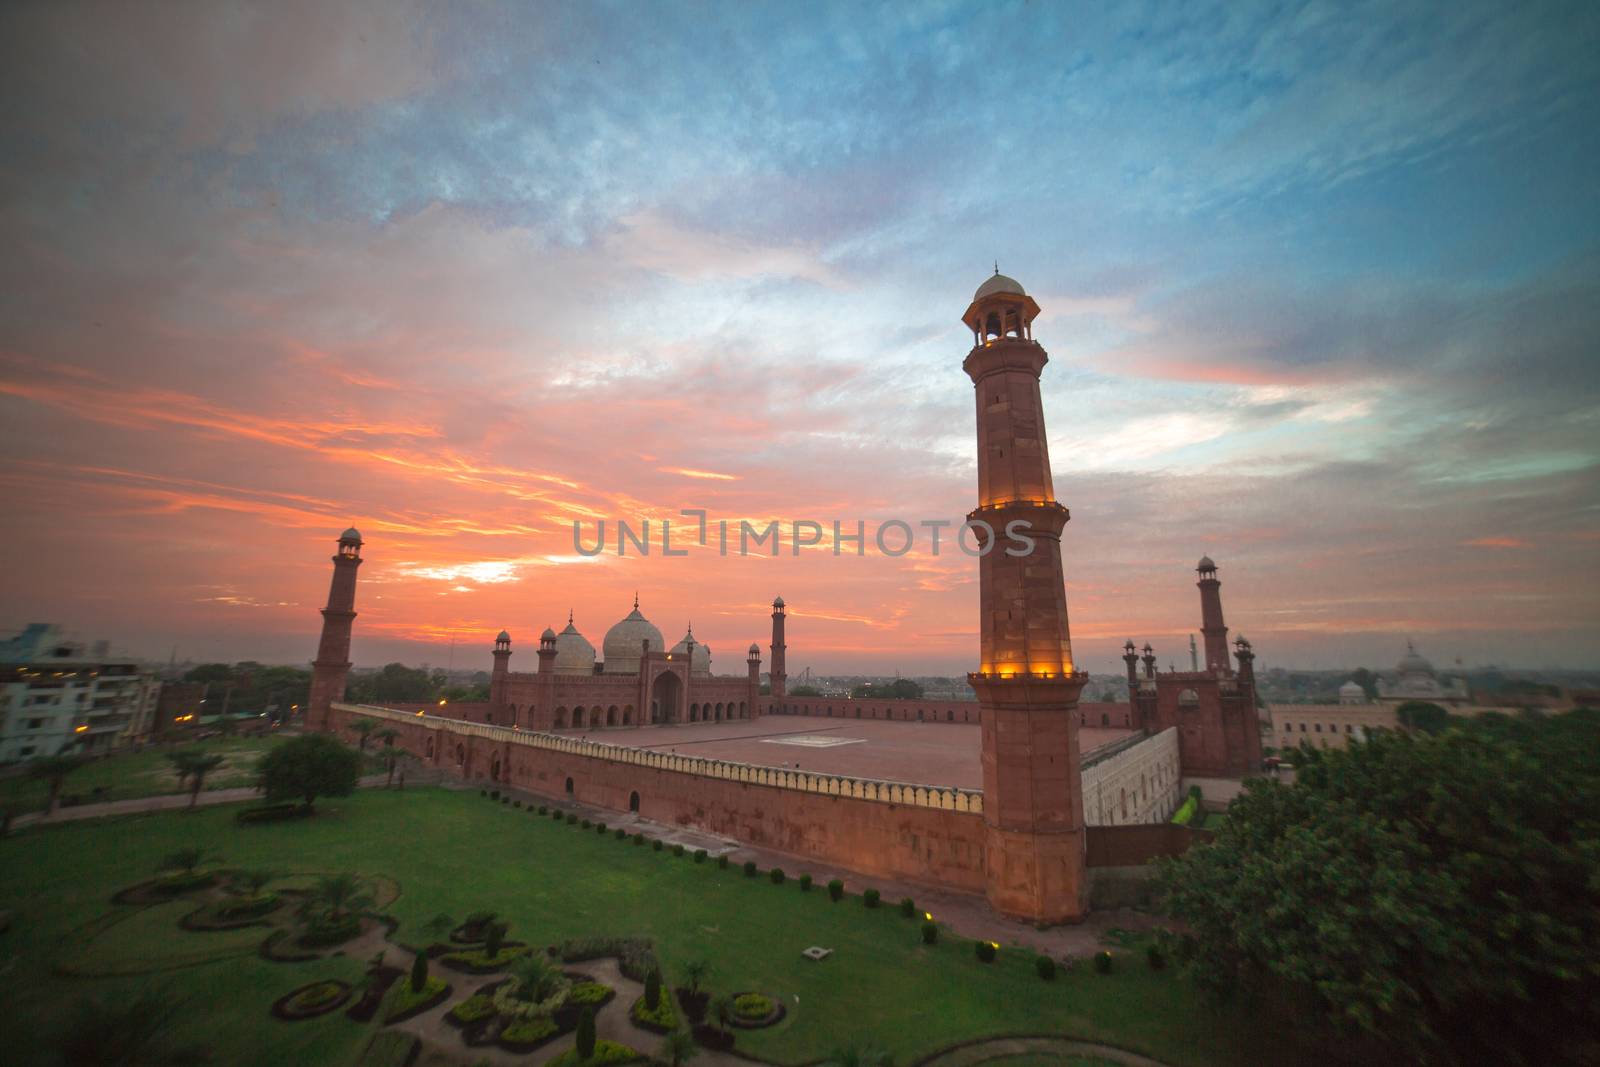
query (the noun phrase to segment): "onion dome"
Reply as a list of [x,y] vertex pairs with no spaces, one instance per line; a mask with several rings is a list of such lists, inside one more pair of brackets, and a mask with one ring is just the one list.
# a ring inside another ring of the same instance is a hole
[[748,651],[748,655],[753,658],[759,658],[760,652],[759,644],[753,642],[749,647]]
[[1362,686],[1353,679],[1343,684],[1338,691],[1340,704],[1360,704],[1366,702],[1366,693]]
[[1027,295],[1022,285],[1014,279],[997,272],[985,281],[975,292],[974,301],[999,293],[1007,293],[1019,295]]
[[693,642],[693,649],[690,655],[690,674],[695,675],[708,675],[710,671],[711,650],[707,645],[694,640],[691,627],[684,636],[670,651],[674,658],[689,652],[689,643]]
[[1213,560],[1208,556],[1202,556],[1198,563],[1196,568],[1198,572],[1215,572],[1217,567]]
[[541,643],[556,641],[557,635],[552,628],[547,627],[540,636]]
[[1417,652],[1412,642],[1408,640],[1407,645],[1407,652],[1398,663],[1396,669],[1401,675],[1414,674],[1423,674],[1431,676],[1434,674],[1434,668],[1428,660]]
[[511,636],[505,629],[499,632],[496,638],[496,643],[509,643],[511,640]]
[[576,628],[569,613],[568,626],[555,637],[556,655],[553,666],[554,672],[560,674],[593,674],[596,655],[594,647]]
[[773,608],[781,609],[785,607],[785,602],[781,596],[778,596],[773,602]]
[[636,597],[633,610],[609,629],[603,640],[603,672],[607,674],[637,674],[642,659],[644,642],[648,640],[650,650],[657,652],[665,650],[666,644],[660,630],[646,619],[639,610]]

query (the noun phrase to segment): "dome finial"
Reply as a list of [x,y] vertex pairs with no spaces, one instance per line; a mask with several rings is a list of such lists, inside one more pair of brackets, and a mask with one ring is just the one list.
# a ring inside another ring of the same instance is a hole
[[998,263],[997,258],[994,263],[994,273],[997,277],[999,274]]
[[634,610],[638,610],[639,604],[639,597],[637,589],[635,592],[633,604]]
[[573,609],[569,607],[569,616],[568,625],[572,627],[574,620],[574,614]]

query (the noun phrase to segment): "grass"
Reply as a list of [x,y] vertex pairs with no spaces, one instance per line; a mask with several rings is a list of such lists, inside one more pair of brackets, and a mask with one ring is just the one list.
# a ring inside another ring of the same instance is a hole
[[[208,1046],[216,1063],[338,1065],[355,1062],[375,1030],[336,1013],[289,1026],[269,1018],[271,1000],[306,982],[331,977],[358,984],[364,961],[340,957],[299,964],[274,963],[242,950],[250,932],[193,934],[175,928],[184,905],[156,907],[107,926],[113,892],[148,876],[161,856],[191,843],[210,847],[223,866],[291,871],[346,869],[398,886],[382,895],[406,942],[437,914],[494,910],[533,945],[602,934],[653,938],[667,988],[682,981],[685,961],[710,961],[705,986],[717,994],[756,989],[781,997],[790,1011],[778,1026],[740,1034],[742,1049],[786,1064],[814,1060],[845,1039],[877,1042],[903,1061],[956,1042],[990,1034],[1053,1032],[1120,1045],[1182,1067],[1293,1059],[1290,1036],[1266,1033],[1248,1012],[1207,1013],[1177,968],[1156,972],[1130,961],[1105,977],[1082,965],[1046,984],[1035,975],[1032,952],[1003,946],[994,964],[976,962],[970,942],[948,935],[936,946],[923,946],[918,929],[891,909],[834,906],[825,895],[746,878],[741,870],[679,862],[670,856],[487,802],[474,792],[413,789],[404,791],[368,790],[320,805],[311,821],[238,826],[233,805],[32,828],[0,842],[0,907],[14,914],[0,951],[11,957],[6,1017],[33,1023],[3,1040],[16,1062],[40,1062],[75,1000],[90,991],[123,997],[150,981],[194,1005],[174,1038]],[[143,961],[162,971],[154,976],[64,977],[55,968],[66,959],[83,966],[104,957],[122,971]],[[831,947],[835,955],[819,964],[799,954],[813,943]],[[226,958],[194,963],[194,954],[226,953]]]
[[[279,737],[212,739],[192,745],[152,746],[138,752],[123,752],[98,759],[77,769],[63,781],[62,797],[77,795],[87,804],[98,786],[107,792],[99,800],[123,800],[184,792],[167,754],[188,747],[225,756],[225,762],[205,777],[205,790],[235,788],[254,784],[254,765],[258,757],[280,741]],[[48,800],[48,782],[28,777],[24,772],[0,777],[0,809],[18,814],[44,810]]]

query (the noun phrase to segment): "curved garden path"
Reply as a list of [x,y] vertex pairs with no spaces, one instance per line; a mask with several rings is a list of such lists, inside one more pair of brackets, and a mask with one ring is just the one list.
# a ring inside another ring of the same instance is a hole
[[970,1042],[913,1062],[916,1067],[970,1067],[1009,1057],[1028,1055],[1032,1056],[1077,1057],[1101,1060],[1130,1067],[1169,1067],[1164,1062],[1117,1047],[1072,1038],[1043,1036],[1003,1036]]

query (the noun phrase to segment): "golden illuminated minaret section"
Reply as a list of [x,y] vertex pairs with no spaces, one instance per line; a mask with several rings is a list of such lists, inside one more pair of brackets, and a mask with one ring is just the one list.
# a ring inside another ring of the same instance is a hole
[[968,677],[981,703],[987,884],[990,903],[1001,913],[1039,923],[1076,922],[1085,915],[1085,846],[1076,703],[1087,677],[1073,671],[1060,540],[1069,512],[1055,500],[1039,384],[1048,356],[1030,332],[1040,308],[1019,283],[997,272],[980,287],[962,320],[973,331],[974,345],[963,366],[976,387],[979,505],[969,516],[981,545],[992,539],[980,561],[981,669]]

